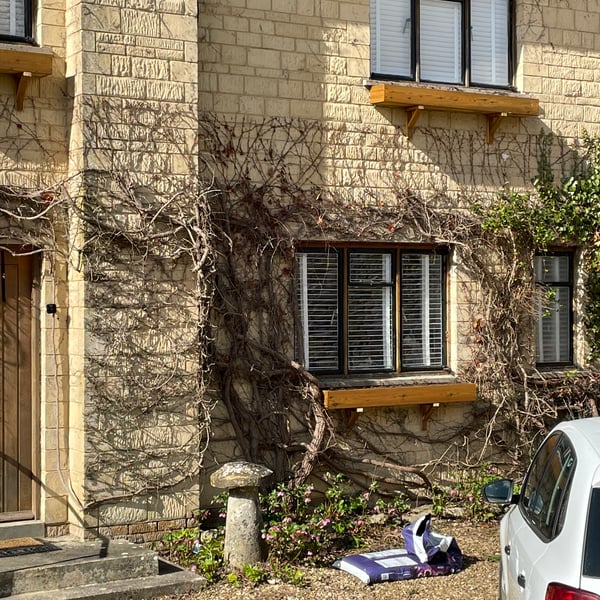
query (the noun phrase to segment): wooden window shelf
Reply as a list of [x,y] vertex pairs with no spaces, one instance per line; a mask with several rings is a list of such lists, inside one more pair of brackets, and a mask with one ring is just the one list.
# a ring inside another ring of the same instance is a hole
[[539,115],[539,100],[520,94],[506,92],[474,90],[470,88],[458,89],[449,89],[385,83],[378,83],[370,86],[370,103],[375,106],[388,107],[403,107],[406,111],[406,135],[410,138],[420,115],[423,110],[442,110],[483,114],[487,121],[487,142],[491,143],[497,129],[503,118],[510,117],[522,118]]
[[359,412],[366,408],[401,406],[420,406],[423,416],[422,424],[424,429],[435,408],[442,404],[448,403],[471,402],[477,400],[477,389],[475,384],[469,383],[454,383],[450,384],[437,384],[413,386],[401,386],[370,388],[340,389],[331,389],[323,390],[325,408],[329,410],[343,409],[352,411],[348,416],[348,424],[355,422]]
[[51,50],[32,46],[5,44],[7,43],[0,43],[0,73],[13,75],[17,81],[15,103],[16,110],[22,110],[28,84],[32,77],[43,77],[52,74],[52,61],[53,55]]

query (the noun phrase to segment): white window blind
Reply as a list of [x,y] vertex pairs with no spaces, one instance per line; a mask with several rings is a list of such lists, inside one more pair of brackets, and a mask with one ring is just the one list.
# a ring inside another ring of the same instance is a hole
[[5,35],[19,37],[25,37],[25,19],[24,0],[0,0],[0,35]]
[[421,9],[420,22],[420,58],[421,80],[451,83],[462,83],[462,77],[462,3],[446,0],[422,0],[420,5]]
[[402,258],[401,285],[402,348],[401,353],[402,367],[407,368],[443,367],[443,266],[441,256],[425,254],[404,254]]
[[370,8],[371,38],[371,70],[375,73],[411,77],[411,0],[372,0]]
[[571,345],[572,341],[571,314],[570,256],[544,256],[535,257],[535,271],[536,279],[540,286],[538,297],[536,348],[536,359],[538,363],[566,363],[571,361]]
[[471,80],[475,83],[490,85],[505,86],[509,85],[508,62],[509,36],[509,0],[471,0]]
[[301,357],[307,369],[337,371],[339,367],[338,322],[338,255],[334,252],[298,253],[297,260],[298,286],[297,285],[301,327]]
[[393,297],[392,258],[389,253],[374,253],[352,252],[349,258],[348,323],[348,362],[350,371],[368,371],[389,370],[394,367],[393,338]]

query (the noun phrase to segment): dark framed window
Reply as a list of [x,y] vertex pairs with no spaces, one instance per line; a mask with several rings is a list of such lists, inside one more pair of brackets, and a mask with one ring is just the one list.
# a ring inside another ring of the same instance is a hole
[[306,369],[317,372],[343,374],[367,372],[393,372],[444,368],[446,364],[445,334],[446,272],[447,253],[438,251],[391,248],[302,248],[296,253],[298,316],[298,354]]
[[474,85],[506,88],[510,86],[512,75],[511,71],[512,37],[511,0],[371,0],[370,9],[371,37],[371,65],[372,77],[393,78],[464,85]]
[[535,256],[535,277],[537,289],[536,361],[540,365],[563,365],[572,364],[573,333],[572,328],[573,277],[572,268],[573,256],[567,253],[543,254]]
[[525,479],[520,497],[520,510],[536,532],[543,540],[547,541],[557,536],[560,532],[563,525],[570,492],[571,484],[576,466],[576,457],[571,444],[565,435],[561,433],[556,433],[546,440],[539,449],[534,458]]
[[33,12],[32,0],[0,0],[0,40],[33,42],[32,33],[32,10]]

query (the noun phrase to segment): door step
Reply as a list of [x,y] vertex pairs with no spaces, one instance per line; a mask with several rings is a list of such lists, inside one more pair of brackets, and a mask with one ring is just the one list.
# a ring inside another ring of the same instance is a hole
[[52,600],[100,599],[145,599],[200,589],[206,584],[204,578],[159,559],[155,552],[124,540],[99,540],[88,542],[46,540],[42,552],[35,552],[37,547],[26,553],[0,557],[0,598],[12,598],[16,600],[30,600],[42,598],[52,598]]
[[45,535],[45,526],[43,522],[38,520],[29,520],[25,521],[5,522],[0,522],[0,540],[5,540],[10,539],[27,537],[40,538]]

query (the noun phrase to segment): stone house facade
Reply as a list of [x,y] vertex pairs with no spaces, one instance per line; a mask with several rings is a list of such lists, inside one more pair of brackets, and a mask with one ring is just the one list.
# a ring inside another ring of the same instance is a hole
[[[138,541],[157,540],[165,529],[194,522],[195,510],[212,495],[207,476],[214,466],[238,456],[267,463],[282,478],[293,472],[286,460],[305,452],[299,468],[313,468],[321,448],[338,467],[353,459],[385,481],[389,468],[440,465],[450,453],[460,464],[489,449],[485,426],[498,403],[485,395],[487,370],[478,371],[477,339],[496,309],[464,261],[466,241],[450,228],[448,215],[466,215],[474,203],[491,203],[500,190],[528,191],[544,159],[560,174],[564,159],[586,134],[597,135],[600,93],[597,72],[600,5],[592,0],[571,3],[530,0],[355,0],[133,0],[0,0],[1,199],[3,359],[4,461],[0,511],[8,522],[40,520],[49,534],[125,536]],[[530,332],[511,342],[524,364],[567,370],[587,366],[577,248],[556,248],[536,258],[529,270],[561,296],[554,320],[531,318]],[[301,381],[279,384],[285,356]],[[302,405],[307,384],[317,386],[320,405]],[[303,414],[310,423],[327,422],[327,436],[314,425],[305,430]],[[436,230],[426,218],[443,213],[445,220]],[[265,260],[280,275],[264,279]]]

